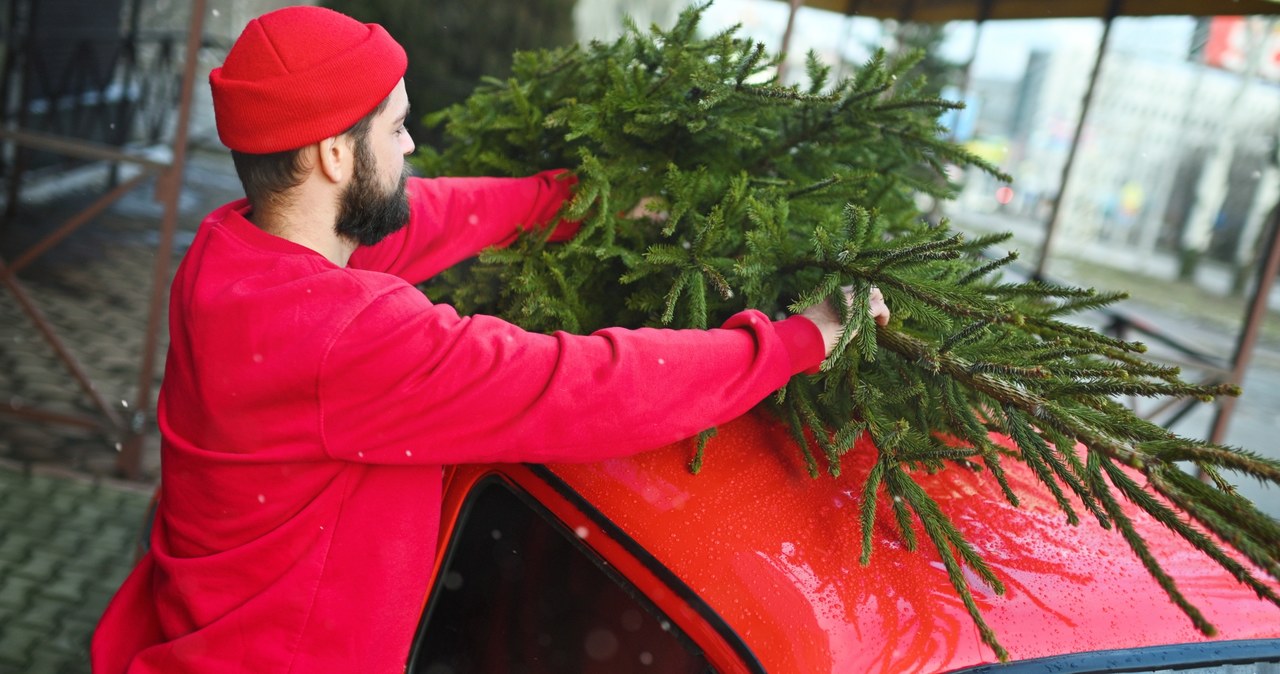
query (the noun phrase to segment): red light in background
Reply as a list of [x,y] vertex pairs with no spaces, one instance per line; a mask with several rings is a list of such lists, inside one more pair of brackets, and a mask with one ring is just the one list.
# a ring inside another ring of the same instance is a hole
[[1008,186],[1000,186],[995,193],[995,197],[998,203],[1002,205],[1006,205],[1012,201],[1014,194],[1012,189]]

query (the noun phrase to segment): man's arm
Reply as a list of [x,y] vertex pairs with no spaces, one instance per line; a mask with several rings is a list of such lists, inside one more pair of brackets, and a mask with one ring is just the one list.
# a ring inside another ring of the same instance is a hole
[[816,366],[824,355],[824,332],[803,316],[774,323],[756,311],[741,312],[717,330],[606,329],[589,336],[532,334],[491,316],[459,317],[449,306],[435,305],[408,287],[376,299],[335,341],[320,371],[321,427],[327,453],[335,458],[381,463],[454,463],[496,461],[572,461],[595,460],[658,447],[741,415],[797,373]]
[[[377,245],[357,249],[349,261],[351,267],[390,273],[416,284],[492,245],[510,244],[520,231],[548,224],[570,195],[576,180],[564,170],[543,172],[526,178],[466,178],[410,179],[406,187],[411,209],[409,225]],[[552,239],[568,238],[576,229],[575,223],[560,223]]]

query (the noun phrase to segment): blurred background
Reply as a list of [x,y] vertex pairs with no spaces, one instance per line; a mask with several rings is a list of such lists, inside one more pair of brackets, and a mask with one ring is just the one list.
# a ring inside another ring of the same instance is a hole
[[[966,232],[1012,231],[1024,275],[1130,293],[1132,299],[1086,318],[1096,327],[1150,344],[1153,357],[1183,365],[1186,379],[1242,383],[1244,396],[1206,406],[1183,400],[1131,401],[1141,413],[1187,436],[1210,438],[1280,459],[1280,294],[1275,292],[1277,205],[1280,192],[1280,4],[1272,1],[1092,0],[1024,3],[978,0],[718,0],[706,10],[703,28],[708,33],[739,25],[740,34],[786,55],[777,77],[799,84],[810,52],[849,76],[877,50],[924,49],[919,68],[941,97],[966,104],[945,119],[945,133],[1015,177],[1009,185],[981,172],[954,169],[955,200],[920,203],[921,212]],[[205,213],[242,195],[225,149],[217,141],[206,78],[250,18],[292,2],[253,0],[0,0],[0,358],[0,672],[84,671],[85,644],[93,623],[130,563],[136,524],[160,473],[153,407],[163,368],[167,282]],[[628,16],[639,27],[672,25],[685,0],[325,0],[324,5],[386,26],[410,52],[408,85],[414,111],[425,113],[462,100],[483,76],[505,77],[512,51],[617,38]],[[1280,495],[1243,482],[1239,488],[1273,515],[1280,516]],[[418,144],[437,143],[437,133],[413,120]]]

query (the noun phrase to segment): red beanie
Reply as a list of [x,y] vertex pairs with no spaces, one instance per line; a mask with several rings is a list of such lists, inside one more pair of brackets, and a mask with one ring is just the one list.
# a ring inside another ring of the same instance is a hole
[[277,10],[250,21],[231,49],[222,67],[213,69],[210,78],[216,123],[221,141],[231,149],[245,153],[264,154],[297,149],[344,132],[381,103],[404,75],[408,64],[404,49],[379,25],[361,23],[341,13],[317,7],[301,6]]

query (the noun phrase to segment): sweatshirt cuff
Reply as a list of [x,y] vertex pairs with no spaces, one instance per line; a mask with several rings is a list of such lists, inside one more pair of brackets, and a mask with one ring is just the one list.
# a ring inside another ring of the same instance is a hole
[[786,347],[790,358],[793,374],[816,374],[825,356],[825,346],[823,337],[817,326],[810,320],[802,316],[793,316],[781,321],[774,323],[774,329]]

